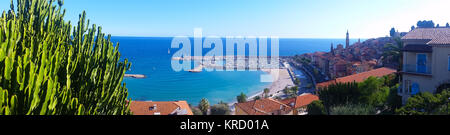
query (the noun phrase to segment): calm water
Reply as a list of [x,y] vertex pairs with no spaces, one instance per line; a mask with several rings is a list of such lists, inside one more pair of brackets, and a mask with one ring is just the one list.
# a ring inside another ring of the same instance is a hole
[[[200,73],[178,72],[173,71],[171,67],[171,58],[173,54],[178,49],[171,49],[171,54],[168,53],[171,43],[172,38],[160,38],[116,37],[112,37],[113,42],[120,42],[120,50],[122,58],[128,58],[132,63],[132,69],[126,73],[135,74],[145,74],[148,78],[142,79],[125,78],[124,80],[129,90],[129,96],[134,100],[157,101],[165,101],[186,100],[188,103],[196,105],[203,98],[207,98],[213,105],[219,101],[230,102],[234,101],[236,96],[243,92],[249,95],[257,93],[270,85],[270,83],[260,83],[260,75],[265,73],[258,71],[251,71],[215,72],[204,72]],[[280,39],[280,56],[290,56],[305,53],[319,51],[329,51],[331,42],[335,44],[341,43],[345,43],[345,39]],[[209,51],[205,49],[204,52]]]

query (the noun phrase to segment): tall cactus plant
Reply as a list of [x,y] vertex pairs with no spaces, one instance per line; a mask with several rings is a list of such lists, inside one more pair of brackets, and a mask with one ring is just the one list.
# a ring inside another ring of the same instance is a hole
[[18,0],[15,6],[11,0],[11,7],[10,11],[4,11],[0,19],[0,115],[125,115],[130,114],[129,108],[128,91],[122,82],[125,73],[131,65],[127,60],[120,61],[119,44],[114,46],[109,35],[105,39],[105,34],[95,24],[89,27],[89,19],[87,22],[85,11],[80,15],[78,24],[72,28],[71,22],[63,20],[66,10],[62,9],[63,1],[47,0]]

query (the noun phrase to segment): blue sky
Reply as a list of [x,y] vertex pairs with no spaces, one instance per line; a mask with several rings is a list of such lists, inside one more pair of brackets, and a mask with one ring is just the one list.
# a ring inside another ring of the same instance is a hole
[[[402,31],[407,31],[419,20],[432,20],[442,25],[450,21],[450,1],[444,0],[65,0],[64,8],[68,10],[66,18],[73,21],[78,21],[78,14],[85,10],[91,22],[103,26],[103,31],[116,36],[193,36],[193,28],[203,28],[203,36],[268,36],[314,38],[344,38],[346,30],[349,30],[352,38],[366,38],[379,37],[388,35],[390,27],[394,27]],[[9,9],[9,0],[1,0],[0,5],[1,10]]]

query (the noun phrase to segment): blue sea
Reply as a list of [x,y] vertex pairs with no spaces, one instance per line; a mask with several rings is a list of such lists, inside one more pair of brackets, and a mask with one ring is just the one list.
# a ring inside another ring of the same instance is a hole
[[[168,53],[173,38],[163,37],[113,37],[111,41],[120,43],[120,48],[121,58],[127,58],[132,64],[131,70],[126,73],[131,74],[143,74],[148,77],[143,79],[125,78],[124,80],[129,91],[129,96],[132,100],[149,101],[171,101],[186,100],[190,104],[197,105],[202,98],[207,98],[212,105],[221,101],[228,102],[232,102],[236,100],[236,96],[243,92],[249,95],[257,93],[268,87],[271,83],[264,83],[260,82],[260,75],[265,74],[263,71],[221,71],[196,73],[184,72],[176,72],[172,70],[171,63],[172,54],[178,49],[170,49],[171,54]],[[345,39],[280,39],[280,56],[291,56],[299,54],[308,53],[319,51],[329,51],[331,43],[336,44],[345,44]],[[350,40],[355,43],[358,40]]]

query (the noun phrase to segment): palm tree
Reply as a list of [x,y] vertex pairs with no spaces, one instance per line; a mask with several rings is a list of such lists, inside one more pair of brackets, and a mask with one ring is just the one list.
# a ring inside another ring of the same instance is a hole
[[[399,37],[394,38],[394,39],[396,43],[395,44],[389,43],[387,43],[384,47],[383,57],[383,61],[387,63],[398,63],[398,69],[402,69],[403,57],[402,51],[401,50],[403,47],[403,43]],[[393,60],[395,61],[392,61]]]
[[288,88],[286,87],[283,91],[287,97],[287,98],[291,98],[296,97],[298,96],[299,88],[300,87],[296,86],[294,87]]
[[207,115],[210,105],[208,100],[205,98],[204,98],[200,101],[199,105],[199,109],[202,111],[203,115]]
[[260,100],[262,98],[259,96],[257,96],[252,99],[254,100]]
[[238,103],[242,103],[247,102],[247,96],[242,92],[238,97],[237,95],[237,99]]
[[270,89],[266,88],[264,90],[264,94],[265,96],[263,97],[268,98],[270,96],[268,94],[270,93]]

